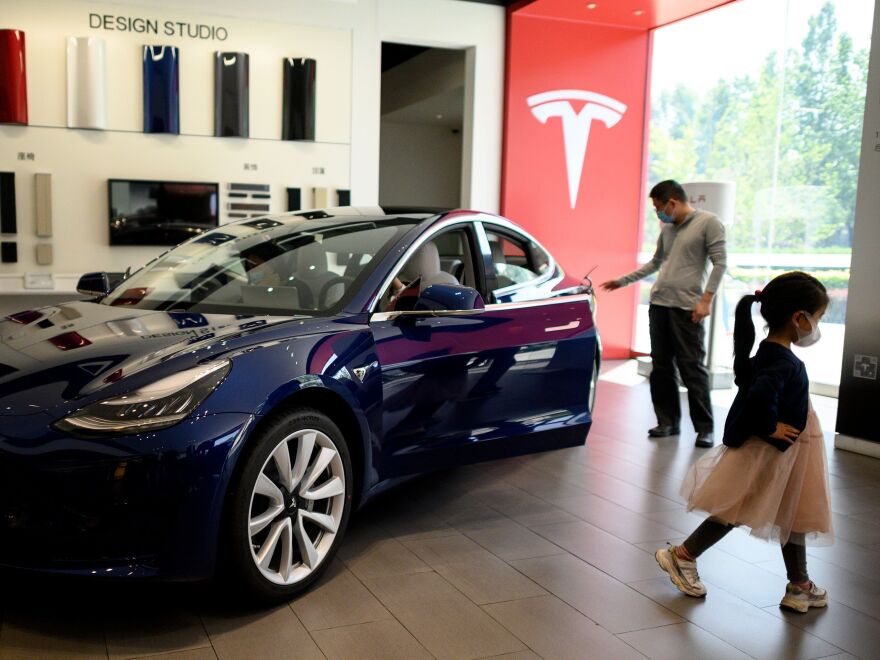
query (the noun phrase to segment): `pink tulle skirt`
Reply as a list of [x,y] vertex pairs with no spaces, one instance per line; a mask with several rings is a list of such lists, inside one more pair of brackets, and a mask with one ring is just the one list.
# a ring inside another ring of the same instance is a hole
[[827,462],[823,433],[811,404],[806,427],[793,445],[783,452],[757,437],[750,438],[741,447],[733,448],[721,445],[710,450],[692,465],[682,484],[680,493],[687,501],[687,511],[696,509],[708,513],[715,519],[747,528],[752,536],[781,543],[809,540],[811,545],[828,545],[833,542]]

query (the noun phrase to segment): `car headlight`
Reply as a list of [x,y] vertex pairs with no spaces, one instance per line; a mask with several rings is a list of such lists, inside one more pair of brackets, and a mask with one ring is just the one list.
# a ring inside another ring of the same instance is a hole
[[54,424],[58,430],[91,434],[132,434],[169,427],[186,418],[225,378],[232,366],[228,359],[207,363],[167,377],[126,394],[88,405]]

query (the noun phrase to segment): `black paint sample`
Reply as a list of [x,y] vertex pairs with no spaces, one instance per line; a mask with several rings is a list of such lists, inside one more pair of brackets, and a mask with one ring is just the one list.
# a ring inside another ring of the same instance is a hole
[[301,188],[287,188],[287,211],[295,211],[301,208]]
[[10,242],[4,241],[0,243],[0,260],[3,263],[17,263],[17,243],[9,241]]
[[247,53],[235,52],[216,52],[215,57],[215,137],[249,137],[249,57]]
[[350,190],[346,189],[337,189],[338,203],[339,206],[349,206],[351,202],[350,201]]
[[284,58],[283,63],[283,97],[282,120],[282,140],[315,141],[316,60],[307,58]]
[[0,232],[5,233],[16,233],[17,229],[16,214],[15,181],[15,174],[11,172],[0,172]]

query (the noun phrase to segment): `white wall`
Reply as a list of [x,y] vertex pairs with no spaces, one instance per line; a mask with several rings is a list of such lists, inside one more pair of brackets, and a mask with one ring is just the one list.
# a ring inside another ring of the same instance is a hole
[[[495,212],[499,204],[501,156],[505,18],[504,8],[455,0],[143,0],[97,4],[60,0],[0,0],[2,25],[27,31],[30,121],[47,127],[0,126],[0,170],[17,173],[19,264],[0,264],[0,291],[21,289],[24,273],[52,272],[61,288],[68,288],[81,271],[139,266],[159,251],[151,248],[110,248],[107,242],[106,178],[157,178],[227,182],[248,181],[272,184],[273,210],[283,209],[285,185],[351,187],[353,204],[376,204],[379,196],[381,41],[391,41],[436,47],[468,49],[473,83],[473,121],[464,128],[467,154],[464,205]],[[110,126],[116,130],[97,132],[63,128],[65,95],[64,36],[101,36],[118,44],[170,43],[181,46],[181,127],[184,137],[140,134],[140,67],[129,55],[110,62]],[[184,67],[190,52],[210,53],[216,50],[240,50],[251,53],[251,140],[213,138],[212,133],[213,83],[210,64]],[[318,101],[316,144],[280,142],[280,56],[306,55],[318,59]],[[231,26],[230,37],[223,43],[88,30],[88,13],[101,12]],[[55,213],[54,265],[36,267],[33,252],[33,176],[34,172],[52,172]],[[17,152],[35,153],[35,161],[17,161]],[[259,164],[258,171],[244,171],[244,162]],[[324,175],[313,174],[312,167],[325,167]]]
[[381,155],[382,169],[379,198],[380,204],[447,207],[456,207],[460,205],[461,178],[461,132],[454,133],[449,126],[400,123],[383,121],[381,127]]
[[[880,285],[880,221],[880,188],[877,184],[880,179],[880,0],[875,7],[862,142],[846,320],[843,357],[836,429],[840,434],[836,441],[836,447],[880,457],[880,428],[877,423],[876,409],[880,394],[880,332],[880,308],[878,304]],[[873,359],[874,364],[873,379],[868,367]]]

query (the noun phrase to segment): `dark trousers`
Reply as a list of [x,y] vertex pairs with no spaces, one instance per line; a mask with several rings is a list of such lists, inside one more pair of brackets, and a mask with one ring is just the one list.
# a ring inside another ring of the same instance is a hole
[[[707,549],[723,538],[735,526],[709,518],[707,518],[682,544],[692,557],[697,558]],[[781,547],[782,554],[789,582],[802,583],[809,580],[806,564],[806,553],[803,534],[792,533],[789,541]]]
[[681,412],[676,367],[687,390],[691,420],[696,432],[712,432],[714,428],[709,386],[709,374],[704,364],[705,354],[704,342],[705,331],[702,323],[694,323],[691,319],[692,311],[660,306],[651,304],[649,308],[649,319],[652,365],[650,380],[651,397],[659,425],[680,426]]

